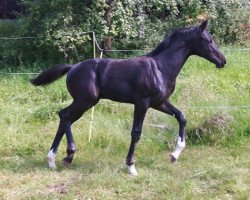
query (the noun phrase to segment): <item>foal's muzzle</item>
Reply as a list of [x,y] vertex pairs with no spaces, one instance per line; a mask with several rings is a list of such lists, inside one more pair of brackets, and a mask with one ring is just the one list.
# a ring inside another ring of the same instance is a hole
[[213,58],[215,62],[217,68],[223,68],[224,67],[226,63],[226,59],[224,55],[221,53],[213,53],[212,56],[213,54]]
[[226,60],[224,60],[221,62],[216,64],[216,67],[219,68],[223,68],[225,66],[226,62]]

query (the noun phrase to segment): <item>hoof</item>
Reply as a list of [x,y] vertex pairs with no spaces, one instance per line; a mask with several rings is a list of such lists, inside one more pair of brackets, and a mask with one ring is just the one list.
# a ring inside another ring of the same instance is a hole
[[173,163],[177,161],[177,160],[171,153],[170,155],[170,161]]
[[54,169],[56,168],[55,160],[55,156],[56,154],[52,152],[54,151],[50,150],[47,156],[47,159],[49,168]]
[[55,160],[53,160],[49,157],[47,157],[48,163],[49,168],[52,169],[56,169],[56,167]]
[[135,168],[134,164],[130,165],[131,166],[127,165],[128,169],[128,173],[133,176],[137,176],[138,174],[137,170]]
[[63,166],[67,168],[68,167],[70,166],[71,162],[67,161],[67,158],[65,158],[61,161],[63,162]]

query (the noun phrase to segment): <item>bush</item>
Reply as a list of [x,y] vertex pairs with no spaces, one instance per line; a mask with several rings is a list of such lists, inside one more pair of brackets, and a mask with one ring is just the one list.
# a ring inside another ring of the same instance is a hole
[[204,121],[198,126],[188,130],[187,133],[189,142],[194,143],[192,144],[198,143],[198,144],[202,142],[206,144],[210,144],[215,145],[213,144],[219,143],[227,138],[232,137],[233,132],[231,129],[231,125],[234,121],[232,116],[227,113],[223,112],[225,113],[218,113],[208,118]]
[[[90,34],[83,34],[83,32],[90,31],[96,31],[98,41],[104,48],[121,49],[136,49],[151,48],[161,41],[163,37],[173,29],[197,23],[207,18],[211,18],[210,29],[217,41],[224,44],[235,44],[233,43],[245,44],[249,40],[250,34],[250,7],[247,2],[234,0],[229,1],[199,0],[183,1],[185,0],[164,0],[160,1],[152,0],[147,0],[135,1],[131,0],[117,1],[113,0],[109,1],[100,0],[92,1],[82,1],[78,0],[60,1],[40,0],[36,1],[22,0],[25,11],[18,22],[18,28],[0,28],[0,35],[7,35],[30,36],[39,37],[35,40],[5,41],[0,44],[0,59],[6,58],[5,62],[9,65],[16,65],[21,66],[28,63],[44,63],[48,66],[47,62],[52,64],[65,62],[70,63],[74,63],[84,59],[93,57],[93,49]],[[117,56],[121,57],[124,55],[116,54],[108,54],[108,56]]]

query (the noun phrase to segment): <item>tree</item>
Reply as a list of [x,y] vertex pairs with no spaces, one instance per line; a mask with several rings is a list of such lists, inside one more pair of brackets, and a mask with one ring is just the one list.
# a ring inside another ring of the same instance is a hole
[[33,1],[27,0],[22,0],[22,5],[26,10],[19,20],[22,25],[22,31],[20,32],[22,36],[35,36],[42,37],[38,40],[28,43],[24,43],[18,47],[16,58],[34,62],[38,60],[54,63],[63,62],[74,62],[92,57],[92,48],[91,37],[82,32],[95,31],[98,41],[102,44],[102,48],[107,49],[136,49],[149,48],[154,46],[171,30],[175,28],[196,23],[206,18],[211,18],[210,29],[218,41],[228,43],[249,39],[249,4],[242,0],[219,1],[211,0],[191,0],[189,1],[181,0],[97,0],[93,1],[89,0],[37,0]]

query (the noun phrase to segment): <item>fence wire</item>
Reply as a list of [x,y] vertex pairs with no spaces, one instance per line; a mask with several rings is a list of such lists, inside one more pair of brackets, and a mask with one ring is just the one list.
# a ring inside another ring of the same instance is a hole
[[[102,58],[104,52],[148,52],[152,49],[141,49],[143,50],[137,49],[121,49],[123,50],[116,49],[112,49],[108,50],[101,48],[96,38],[96,36],[95,32],[91,31],[89,32],[83,32],[80,34],[88,34],[92,35],[93,43],[93,48],[94,54],[93,52],[93,57],[96,57],[96,46],[100,53],[100,58]],[[225,106],[188,106],[184,108],[188,109],[197,110],[216,109],[228,110],[229,109],[249,109],[250,105],[229,105]],[[32,76],[40,74],[39,72],[12,72],[0,72],[0,75],[9,75],[13,76],[17,75],[17,76],[21,75],[25,75]],[[0,38],[0,40],[13,40],[32,39],[37,39],[47,37],[45,36],[40,36],[36,37],[28,36],[26,37],[4,37]],[[222,50],[226,51],[231,52],[235,51],[244,52],[250,51],[250,48],[225,48]],[[94,109],[92,109],[90,128],[89,141],[91,137],[93,119],[94,111]]]

